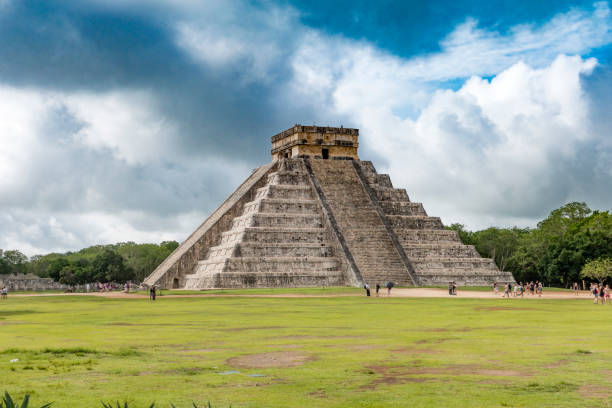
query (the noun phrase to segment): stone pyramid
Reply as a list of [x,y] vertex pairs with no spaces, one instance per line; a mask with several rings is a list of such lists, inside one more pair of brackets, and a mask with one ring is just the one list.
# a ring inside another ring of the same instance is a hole
[[515,281],[510,273],[499,271],[493,260],[481,258],[473,246],[463,245],[455,231],[446,230],[439,218],[428,216],[421,203],[411,202],[405,190],[394,188],[388,175],[377,173],[371,162],[358,160],[357,151],[358,129],[296,126],[273,137],[273,162],[256,169],[242,185],[144,281],[145,285],[169,288],[201,289],[209,288],[339,286],[383,283],[391,281],[399,285],[445,285],[451,280],[463,285],[489,285],[495,281],[502,283]]

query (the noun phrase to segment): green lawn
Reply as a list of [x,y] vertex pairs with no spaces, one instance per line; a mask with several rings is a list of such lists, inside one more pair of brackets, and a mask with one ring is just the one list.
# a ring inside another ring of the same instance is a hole
[[89,296],[13,297],[0,303],[0,389],[19,397],[30,392],[35,406],[54,400],[54,407],[100,407],[100,400],[127,400],[133,408],[155,401],[166,408],[172,400],[179,408],[209,401],[216,407],[351,407],[612,407],[612,306],[592,305],[589,297],[578,300],[438,298],[432,299],[344,297],[328,298],[160,298],[156,303],[143,299],[112,299]]

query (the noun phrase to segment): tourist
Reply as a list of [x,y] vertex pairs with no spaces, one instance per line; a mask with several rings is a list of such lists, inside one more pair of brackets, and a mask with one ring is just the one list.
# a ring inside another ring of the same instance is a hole
[[521,281],[520,288],[520,294],[521,298],[524,298],[525,287],[523,283]]
[[387,294],[389,297],[392,288],[394,285],[394,283],[390,281],[386,282]]
[[152,286],[150,289],[150,300],[155,301],[156,299],[156,290],[155,286]]
[[370,288],[369,284],[366,283],[364,286],[364,288],[366,291],[366,296],[368,296],[369,298],[370,294]]
[[539,297],[542,297],[543,287],[543,286],[542,282],[539,282],[538,287],[538,293]]
[[127,293],[130,293],[130,287],[131,285],[129,281],[126,283],[126,289]]
[[453,281],[452,284],[452,289],[453,295],[457,295],[457,285],[455,281]]
[[579,286],[577,282],[574,282],[573,287],[574,295],[577,296],[578,296],[579,292]]
[[498,294],[499,289],[498,288],[498,283],[496,282],[494,282],[493,287],[494,291],[494,295],[497,296]]
[[531,296],[535,295],[534,294],[534,290],[535,286],[533,281],[531,281],[529,285],[529,291]]
[[591,285],[591,291],[593,295],[594,299],[594,304],[597,304],[598,302],[598,289],[596,285],[592,284]]
[[508,286],[509,286],[508,284],[504,284],[504,292],[502,297],[504,298],[508,297],[509,298]]
[[602,305],[605,304],[605,293],[603,284],[601,284],[600,283],[598,292],[600,300],[600,301]]
[[380,288],[381,288],[379,283],[377,283],[376,286],[376,297],[379,297],[379,292]]
[[513,297],[515,297],[516,299],[517,295],[519,286],[517,285],[516,284],[513,288]]
[[453,285],[452,281],[449,281],[448,286],[448,291],[449,295],[453,295]]
[[610,289],[609,285],[606,285],[604,289],[605,299],[606,303],[610,304]]
[[1,295],[3,300],[6,300],[7,299],[8,291],[7,287],[5,285],[2,289]]

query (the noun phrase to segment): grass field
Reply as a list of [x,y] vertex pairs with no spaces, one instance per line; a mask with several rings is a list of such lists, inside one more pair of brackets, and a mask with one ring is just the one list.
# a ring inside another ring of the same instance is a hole
[[156,303],[143,299],[116,299],[88,296],[13,297],[0,302],[0,388],[18,397],[30,392],[35,403],[55,401],[55,407],[100,407],[100,400],[127,400],[133,408],[155,401],[166,407],[171,400],[180,408],[210,401],[214,407],[406,407],[612,407],[612,306],[592,305],[589,297],[578,300],[520,299],[432,299],[344,297],[318,298],[159,298]]

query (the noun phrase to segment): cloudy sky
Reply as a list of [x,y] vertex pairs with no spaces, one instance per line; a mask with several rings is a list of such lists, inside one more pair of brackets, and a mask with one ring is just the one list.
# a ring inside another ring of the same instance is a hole
[[94,244],[126,241],[155,242],[170,239],[183,240],[256,167],[270,161],[270,136],[297,123],[361,128],[360,158],[372,160],[379,172],[389,173],[395,186],[406,188],[412,200],[422,202],[430,215],[440,216],[445,223],[460,222],[475,230],[488,226],[532,226],[555,208],[573,200],[586,201],[591,208],[612,209],[612,17],[610,3],[517,0],[491,1],[274,1],[118,0],[40,1],[0,0],[0,249],[20,249],[28,255],[77,249]]

